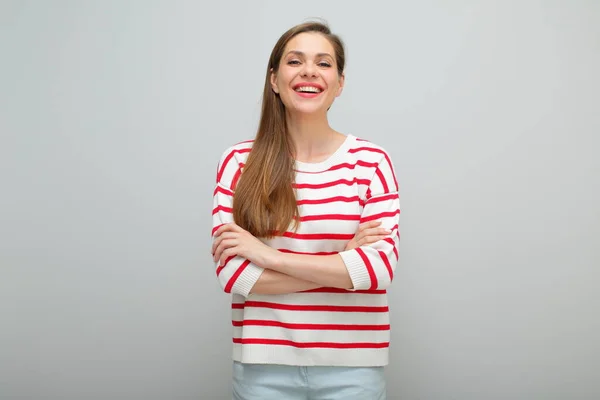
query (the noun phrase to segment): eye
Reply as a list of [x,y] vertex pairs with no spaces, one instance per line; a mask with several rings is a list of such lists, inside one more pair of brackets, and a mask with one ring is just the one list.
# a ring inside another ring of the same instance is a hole
[[299,65],[300,63],[300,61],[298,60],[290,60],[286,63],[289,65]]
[[332,65],[327,62],[323,62],[325,61],[321,62],[318,65],[321,67],[327,68],[332,67],[330,66]]

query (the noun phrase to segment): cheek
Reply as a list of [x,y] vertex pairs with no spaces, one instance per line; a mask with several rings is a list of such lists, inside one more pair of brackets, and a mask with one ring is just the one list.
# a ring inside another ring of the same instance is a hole
[[282,69],[281,68],[277,77],[277,83],[281,90],[282,89],[288,87],[290,83],[293,76],[287,69],[283,68]]
[[336,92],[336,94],[339,89],[340,85],[340,79],[337,73],[332,73],[326,77],[326,81],[330,90]]
[[329,96],[327,97],[333,98],[337,97],[340,93],[340,87],[338,83],[339,82],[333,82],[329,87]]

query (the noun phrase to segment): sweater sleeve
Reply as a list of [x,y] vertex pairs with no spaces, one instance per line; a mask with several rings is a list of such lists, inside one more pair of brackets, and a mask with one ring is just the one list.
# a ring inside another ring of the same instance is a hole
[[[224,224],[233,222],[233,211],[232,207],[235,184],[241,173],[241,167],[235,157],[237,150],[230,149],[224,153],[219,162],[217,173],[216,185],[213,196],[213,221],[212,236],[214,240],[215,231]],[[264,270],[263,268],[258,266],[246,259],[239,256],[235,256],[227,259],[221,266],[218,260],[215,264],[216,274],[223,289],[226,293],[230,293],[239,294],[245,297],[248,296],[252,288]]]
[[376,220],[381,221],[380,228],[387,228],[392,231],[387,237],[376,242],[339,253],[345,264],[353,283],[353,290],[364,290],[387,289],[391,283],[395,269],[397,265],[399,256],[398,251],[400,236],[399,229],[400,203],[398,187],[393,165],[388,155],[384,152],[384,157],[379,163],[371,180],[365,196],[365,204],[361,216],[360,223]]

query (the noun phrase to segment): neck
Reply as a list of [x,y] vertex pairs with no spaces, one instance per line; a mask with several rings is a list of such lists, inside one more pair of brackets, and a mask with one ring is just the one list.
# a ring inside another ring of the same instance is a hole
[[310,159],[313,155],[317,156],[323,152],[327,152],[335,137],[340,134],[331,128],[326,115],[318,116],[310,115],[286,114],[288,132],[294,145],[297,159]]

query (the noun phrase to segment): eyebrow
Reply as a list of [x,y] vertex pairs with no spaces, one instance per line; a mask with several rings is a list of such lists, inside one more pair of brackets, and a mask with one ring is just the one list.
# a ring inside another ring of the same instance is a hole
[[[293,54],[304,57],[305,55],[306,54],[302,52],[297,50],[291,50],[285,55]],[[317,53],[316,56],[319,57],[327,56],[333,59],[333,57],[328,53]]]

